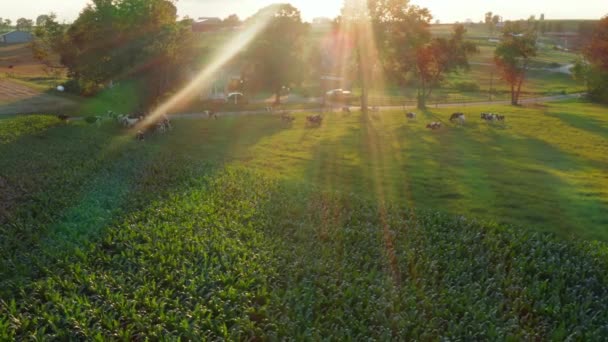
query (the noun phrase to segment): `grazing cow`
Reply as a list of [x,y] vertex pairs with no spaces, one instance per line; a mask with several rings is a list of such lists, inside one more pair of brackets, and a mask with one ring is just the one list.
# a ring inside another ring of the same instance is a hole
[[161,118],[163,123],[166,127],[168,130],[172,130],[172,126],[170,121],[168,117],[167,116],[163,114]]
[[464,124],[466,119],[464,113],[456,112],[458,113],[453,113],[450,118],[450,122],[452,122],[456,121],[460,124],[462,125]]
[[161,134],[162,134],[166,133],[168,129],[167,128],[163,122],[157,122],[155,126],[154,127],[155,132]]
[[136,133],[136,140],[141,141],[143,141],[145,138],[144,132],[140,130]]
[[505,117],[504,115],[501,115],[493,113],[482,113],[481,116],[482,119],[489,122],[498,121],[504,121]]
[[432,122],[428,124],[427,123],[426,128],[433,130],[440,129],[442,127],[442,123],[440,122]]
[[349,113],[351,113],[350,107],[346,106],[342,108],[342,112],[347,113],[351,114]]
[[8,67],[9,69],[13,69],[15,67],[13,65],[9,65]]
[[127,117],[125,120],[125,123],[126,127],[131,128],[133,127],[141,120],[140,117],[136,118],[131,118]]
[[208,116],[208,118],[212,118],[217,119],[218,117],[216,112],[212,110],[207,110],[203,112],[204,114]]
[[458,112],[452,114],[449,120],[451,121],[460,120],[460,119],[464,120],[465,118],[465,117],[464,113]]
[[416,113],[411,112],[407,112],[409,113],[406,113],[406,117],[409,119],[415,119],[416,117]]
[[285,111],[284,110],[281,114],[281,119],[282,121],[288,123],[292,123],[294,120],[295,122],[295,117],[291,116],[289,112]]
[[307,121],[308,124],[315,125],[319,125],[322,123],[323,119],[324,118],[320,115],[311,115],[313,116],[308,116],[306,117]]
[[119,116],[117,119],[118,122],[125,127],[130,128],[136,125],[140,120],[139,118],[130,118],[129,116],[123,115],[124,116]]
[[166,115],[162,115],[160,119],[154,126],[154,131],[158,133],[163,134],[172,129],[172,127],[170,121]]
[[58,119],[64,122],[67,122],[70,118],[69,116],[64,114],[61,114],[57,116]]

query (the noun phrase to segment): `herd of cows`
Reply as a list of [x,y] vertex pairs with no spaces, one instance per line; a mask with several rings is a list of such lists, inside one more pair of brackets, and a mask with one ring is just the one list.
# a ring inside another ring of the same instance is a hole
[[[502,122],[505,120],[505,116],[500,114],[492,113],[481,113],[481,119],[487,122],[498,122],[498,121]],[[464,113],[460,112],[456,112],[450,116],[449,121],[454,123],[455,122],[461,125],[464,125],[466,121],[466,117]],[[432,122],[426,125],[426,128],[433,130],[441,129],[442,125],[442,121],[435,121],[437,122]],[[417,114],[409,112],[411,113],[406,113],[406,117],[409,119],[415,119]]]
[[[153,133],[164,134],[173,128],[169,119],[166,115],[151,119],[147,119],[146,115],[142,113],[137,113],[137,115],[120,115],[109,111],[104,115],[90,117],[84,118],[87,122],[99,125],[105,120],[111,119],[126,128],[136,128],[137,132],[135,136],[137,140],[144,140],[146,135]],[[505,122],[505,116],[500,114],[484,112],[479,117],[486,122]],[[306,116],[306,122],[307,126],[319,127],[323,121],[323,114],[312,115]],[[460,112],[455,112],[449,118],[449,122],[461,125],[466,124],[466,117],[464,113]],[[289,124],[293,123],[297,119],[288,111],[284,110],[279,112],[279,116],[282,122]],[[426,124],[426,128],[432,130],[440,130],[444,125],[442,121],[435,121]],[[218,117],[217,113],[213,111],[204,111],[203,113],[206,117],[217,119]],[[405,115],[408,120],[416,120],[417,114],[413,112],[406,112]],[[67,121],[71,118],[66,115],[58,115],[58,118],[63,121]],[[342,112],[346,114],[350,114],[352,110],[348,107],[343,107]],[[375,113],[380,111],[378,107],[370,107],[370,111]]]

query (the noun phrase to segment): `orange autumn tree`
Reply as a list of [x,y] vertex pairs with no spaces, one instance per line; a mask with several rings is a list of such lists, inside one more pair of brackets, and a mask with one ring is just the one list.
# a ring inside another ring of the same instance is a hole
[[583,53],[584,59],[579,60],[574,67],[573,72],[575,78],[584,80],[587,86],[589,97],[593,100],[599,102],[608,103],[608,16],[606,16],[596,25],[589,44],[584,48]]

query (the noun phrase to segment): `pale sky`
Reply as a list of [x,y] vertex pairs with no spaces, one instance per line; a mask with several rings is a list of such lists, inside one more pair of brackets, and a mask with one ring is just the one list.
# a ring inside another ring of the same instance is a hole
[[[412,0],[413,3],[430,9],[435,19],[445,22],[464,21],[469,18],[476,22],[482,20],[485,12],[492,11],[502,16],[506,19],[514,19],[527,18],[534,13],[537,17],[543,12],[547,19],[598,19],[608,14],[608,0],[583,0],[575,1],[553,0]],[[279,2],[290,2],[302,11],[304,19],[310,21],[313,17],[323,16],[334,17],[339,13],[343,0],[293,0],[289,1],[263,0],[178,0],[177,4],[180,16],[188,15],[193,18],[204,16],[218,16],[223,18],[233,13],[238,14],[241,18],[245,18],[256,12],[260,8],[269,4]],[[14,22],[18,17],[23,17],[35,19],[37,15],[53,11],[63,20],[71,21],[75,19],[80,11],[89,1],[85,0],[0,0],[0,17],[9,18]]]

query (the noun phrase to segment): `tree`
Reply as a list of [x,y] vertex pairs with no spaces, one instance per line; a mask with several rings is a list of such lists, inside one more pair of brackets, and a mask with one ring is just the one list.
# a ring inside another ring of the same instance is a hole
[[530,31],[524,32],[518,23],[511,23],[505,27],[502,40],[496,49],[494,59],[497,66],[501,72],[503,78],[509,85],[511,89],[511,103],[518,106],[522,86],[531,58],[536,55],[536,37],[534,33]]
[[372,15],[376,28],[378,41],[384,43],[379,48],[386,73],[400,84],[414,83],[418,91],[417,101],[420,108],[424,108],[428,98],[444,79],[445,75],[459,69],[468,67],[468,56],[478,50],[474,44],[465,40],[466,30],[463,25],[456,25],[451,38],[432,38],[429,28],[429,23],[432,18],[428,10],[411,4],[406,0],[385,0],[376,2]]
[[545,15],[544,13],[540,15],[540,20],[539,18],[540,23],[539,26],[539,30],[542,36],[547,30],[546,25],[547,27],[545,20]]
[[587,86],[589,97],[594,101],[608,103],[608,15],[597,23],[594,30],[589,43],[583,50],[584,59],[577,62],[573,71],[574,76],[579,79],[584,80]]
[[495,28],[499,23],[503,22],[502,21],[502,17],[498,15],[494,15],[492,18],[492,22]]
[[360,106],[363,113],[367,114],[368,110],[368,93],[372,77],[373,70],[377,61],[376,55],[377,49],[371,43],[374,37],[374,29],[372,26],[372,11],[375,11],[376,16],[380,16],[379,11],[380,1],[373,3],[362,0],[346,0],[341,11],[341,15],[338,19],[339,23],[338,27],[339,33],[342,36],[346,46],[351,46],[350,51],[344,51],[345,64],[350,64],[351,68],[356,70],[354,79],[358,80],[361,89]]
[[477,47],[474,43],[465,40],[466,29],[461,25],[456,25],[450,39],[440,38],[435,38],[429,43],[417,50],[416,61],[416,73],[418,77],[418,108],[426,108],[426,100],[431,96],[432,92],[444,79],[445,75],[456,70],[469,68],[468,59],[469,55],[478,51]]
[[[49,15],[44,15],[44,20],[40,20],[39,23],[34,30],[34,38],[31,45],[34,57],[42,63],[49,74],[60,70],[64,68],[59,62],[58,57],[64,48],[64,41],[65,27],[56,21],[56,15],[52,13]],[[42,15],[37,18],[43,17]]]
[[485,14],[485,23],[488,28],[488,30],[492,35],[494,32],[494,30],[496,26],[494,22],[493,21],[493,13],[490,11]]
[[275,95],[275,103],[280,104],[282,94],[285,88],[302,80],[304,75],[304,64],[302,56],[302,47],[303,39],[309,26],[302,22],[300,11],[288,3],[269,6],[261,10],[247,22],[251,22],[263,17],[270,17],[270,21],[258,36],[254,40],[246,53],[248,63],[245,74],[251,85],[271,90]]
[[527,27],[531,28],[536,32],[540,31],[539,30],[539,21],[536,20],[536,16],[531,14],[527,21]]
[[[46,21],[50,19],[50,15],[48,15],[42,14],[44,15],[39,15],[36,20],[36,26],[42,26],[44,25]],[[56,15],[55,17],[52,19],[56,19]]]
[[29,19],[23,18],[19,18],[17,21],[16,25],[16,29],[18,30],[25,31],[29,31],[32,29],[33,25],[33,21]]
[[232,14],[223,20],[223,24],[228,27],[235,27],[241,24],[241,20],[240,19],[236,14]]
[[420,90],[422,77],[419,71],[418,63],[424,52],[418,52],[431,42],[431,36],[429,28],[432,17],[428,9],[410,4],[409,0],[378,0],[370,2],[370,10],[373,20],[376,39],[379,44],[378,48],[385,72],[390,77],[399,84],[405,85],[413,81],[419,86],[419,105],[423,106],[425,102]]
[[61,52],[61,61],[68,69],[68,75],[79,84],[83,93],[92,94],[111,81],[118,79],[131,79],[140,80],[146,90],[142,92],[142,106],[152,102],[180,78],[181,70],[188,60],[194,57],[188,49],[190,42],[190,30],[187,21],[177,22],[177,9],[171,0],[94,0],[81,13],[65,34],[64,43]]
[[577,48],[581,50],[590,45],[595,31],[597,27],[598,22],[594,21],[581,21],[578,26],[578,30]]

